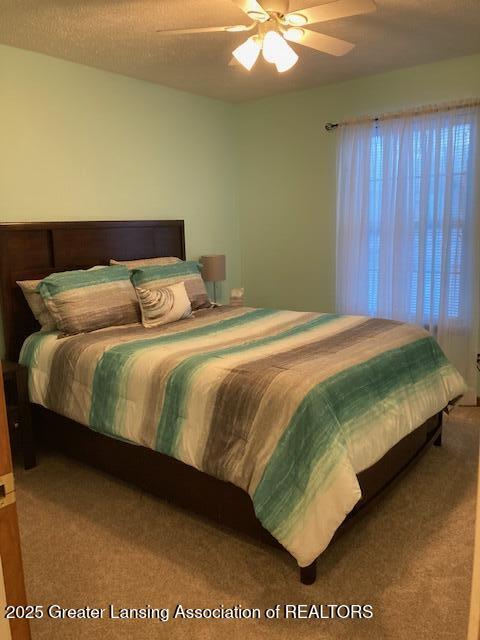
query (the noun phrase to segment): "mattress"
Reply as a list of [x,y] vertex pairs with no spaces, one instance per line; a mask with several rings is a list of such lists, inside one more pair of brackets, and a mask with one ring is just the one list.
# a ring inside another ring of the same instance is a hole
[[299,566],[307,566],[325,549],[336,530],[362,495],[356,475],[376,462],[395,444],[465,391],[465,383],[430,335],[414,325],[366,317],[224,306],[196,312],[195,317],[150,330],[137,325],[110,328],[60,339],[58,333],[35,333],[24,342],[20,361],[29,367],[30,400],[103,434],[157,450],[220,479],[231,482],[249,493],[261,524],[297,559]]

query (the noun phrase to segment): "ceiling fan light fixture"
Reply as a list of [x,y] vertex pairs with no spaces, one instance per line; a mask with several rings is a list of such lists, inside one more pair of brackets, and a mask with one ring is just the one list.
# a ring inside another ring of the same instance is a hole
[[270,63],[274,63],[276,61],[279,54],[278,53],[284,41],[277,31],[271,30],[264,35],[263,41],[262,54],[265,60]]
[[298,13],[290,13],[292,14],[287,14],[285,17],[285,21],[289,24],[293,26],[302,26],[306,25],[308,21],[307,17],[302,14]]
[[248,11],[247,14],[251,19],[260,22],[265,22],[269,20],[269,18],[268,14],[262,12],[256,11]]
[[298,27],[290,27],[285,31],[284,36],[287,40],[294,42],[300,42],[302,39],[304,35],[304,30]]
[[279,60],[275,61],[275,65],[278,72],[281,73],[285,72],[292,68],[297,62],[299,58],[297,54],[293,50],[292,48],[287,45],[289,50],[288,54],[282,56]]
[[261,46],[257,36],[252,36],[233,51],[234,58],[246,69],[250,71],[257,60],[261,50]]
[[265,35],[263,40],[262,55],[266,61],[275,64],[278,72],[282,73],[294,66],[298,60],[298,56],[279,33],[275,31],[268,31]]

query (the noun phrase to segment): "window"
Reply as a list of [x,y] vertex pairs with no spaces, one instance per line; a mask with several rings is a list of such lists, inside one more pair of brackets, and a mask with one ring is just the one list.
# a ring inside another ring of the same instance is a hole
[[413,323],[426,328],[435,336],[448,357],[464,376],[470,388],[472,399],[476,396],[476,355],[478,351],[479,277],[477,246],[479,235],[478,219],[480,187],[477,140],[479,133],[480,109],[477,104],[464,105],[370,122],[360,122],[340,128],[337,170],[337,308],[342,313],[376,316]]
[[[417,307],[420,303],[419,289],[423,289],[423,302],[421,311],[426,319],[439,320],[443,262],[447,263],[448,280],[446,305],[447,313],[452,318],[459,318],[462,253],[462,241],[466,219],[468,177],[471,149],[471,124],[461,124],[437,129],[416,129],[411,139],[411,147],[408,151],[412,160],[409,189],[411,189],[414,221],[411,239],[411,269],[408,287],[408,303],[409,321],[417,318]],[[383,176],[384,136],[376,132],[371,136],[370,153],[370,175],[368,233],[368,313],[376,316],[378,312],[380,257],[380,221],[384,180],[392,180],[393,176]],[[450,188],[451,213],[448,231],[449,238],[445,249],[443,240],[445,201]],[[429,166],[428,181],[427,210],[423,213],[421,191],[423,187],[422,175],[425,166]],[[425,252],[420,251],[421,227],[425,223]],[[399,139],[395,139],[395,152],[397,156],[400,152]],[[451,154],[451,180],[447,179]],[[426,154],[435,156],[426,158]]]

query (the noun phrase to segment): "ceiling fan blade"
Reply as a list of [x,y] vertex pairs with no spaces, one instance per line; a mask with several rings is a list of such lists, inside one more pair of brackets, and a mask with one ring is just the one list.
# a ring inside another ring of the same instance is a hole
[[[305,17],[310,24],[343,18],[356,15],[369,13],[376,10],[376,6],[374,0],[338,0],[325,4],[292,12],[289,14],[299,14]],[[289,13],[286,15],[287,21]]]
[[[287,30],[284,34],[285,39],[333,56],[343,56],[353,49],[355,45],[346,41],[310,30],[306,29],[292,30],[295,35],[291,35]],[[297,34],[301,31],[304,33],[299,38]]]
[[[262,21],[262,15],[264,21],[268,20],[270,16],[256,0],[232,0],[236,5],[250,17],[257,20]],[[259,17],[254,17],[257,13]]]
[[249,31],[256,25],[253,22],[251,26],[245,25],[239,25],[214,27],[196,28],[184,29],[162,30],[157,30],[157,33],[164,35],[173,35],[192,34],[199,33],[222,32],[240,32]]

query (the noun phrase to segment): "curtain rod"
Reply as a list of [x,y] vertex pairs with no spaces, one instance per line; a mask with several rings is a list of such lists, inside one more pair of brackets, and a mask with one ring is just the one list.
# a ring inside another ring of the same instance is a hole
[[480,106],[480,98],[466,100],[441,104],[437,105],[427,105],[396,112],[387,112],[377,116],[367,115],[356,118],[349,119],[338,123],[333,123],[329,122],[325,124],[325,130],[330,131],[335,130],[340,127],[369,122],[375,122],[406,117],[412,117],[429,113],[446,112],[464,108]]

